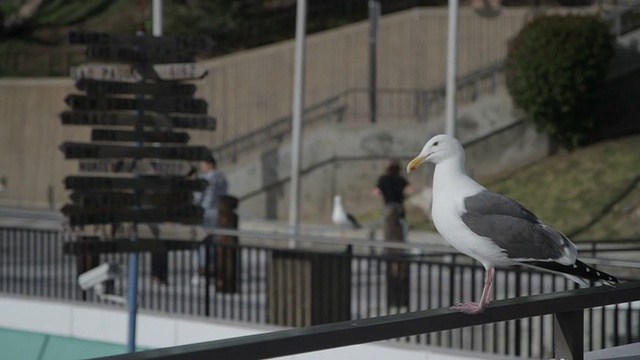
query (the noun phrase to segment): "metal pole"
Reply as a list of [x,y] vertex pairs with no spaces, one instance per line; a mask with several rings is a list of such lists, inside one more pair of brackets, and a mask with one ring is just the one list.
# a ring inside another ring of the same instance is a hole
[[[136,351],[137,309],[138,305],[137,301],[138,293],[139,258],[139,253],[133,252],[129,254],[128,277],[128,298],[127,302],[128,312],[128,335],[127,350],[130,354]],[[138,223],[134,221],[132,225],[132,233],[129,241],[135,242],[138,241],[137,227]],[[134,158],[133,165],[133,177],[138,177],[139,175],[136,169],[138,158]],[[134,127],[136,132],[143,132],[143,126],[138,124]],[[134,147],[142,147],[143,143],[139,141],[134,143]],[[144,114],[144,110],[137,110],[136,113],[139,117]],[[143,36],[145,32],[141,31],[136,34],[139,36]],[[144,96],[139,94],[135,98],[140,99]],[[140,190],[135,190],[135,193],[140,193]],[[139,202],[135,207],[140,208]],[[144,80],[139,81],[144,83]]]
[[[136,339],[137,317],[137,299],[138,279],[139,257],[139,253],[134,253],[129,254],[128,277],[128,298],[127,302],[128,312],[128,333],[127,352],[132,353],[136,351]],[[130,239],[133,242],[137,241],[137,227],[134,222],[133,233]]]
[[294,58],[294,76],[292,110],[292,133],[291,156],[291,186],[290,191],[289,224],[290,230],[293,236],[289,241],[289,248],[295,248],[295,239],[299,232],[300,179],[301,147],[301,137],[304,97],[305,53],[306,21],[306,0],[297,0],[296,28]]
[[370,26],[369,30],[369,86],[370,118],[370,122],[375,123],[377,116],[377,43],[380,9],[380,3],[376,0],[369,0],[368,4],[369,12],[369,22]]
[[457,55],[457,33],[458,11],[459,5],[458,0],[449,0],[448,23],[448,45],[447,58],[446,81],[446,118],[445,131],[447,135],[456,136],[456,77]]
[[152,17],[153,24],[152,25],[152,36],[163,36],[163,18],[162,14],[163,4],[162,0],[153,0],[152,9],[153,12]]
[[[139,263],[139,253],[135,252],[130,253],[128,258],[129,262],[128,267],[128,289],[127,293],[128,297],[127,303],[128,313],[128,333],[127,350],[130,354],[136,351],[136,339],[137,317],[137,303],[138,285]],[[132,232],[130,237],[130,241],[134,242],[138,241],[137,227],[138,223],[134,221],[132,225]],[[142,142],[135,142],[134,147],[142,147]],[[142,127],[137,125],[134,129],[138,132],[142,131]],[[133,170],[133,177],[139,177],[137,170]],[[137,112],[140,117],[143,113],[143,112],[139,110]],[[138,159],[134,159],[134,168],[136,165]],[[141,190],[136,190],[133,192],[139,194]],[[136,204],[135,207],[140,209],[140,204]],[[140,94],[135,97],[141,98]]]

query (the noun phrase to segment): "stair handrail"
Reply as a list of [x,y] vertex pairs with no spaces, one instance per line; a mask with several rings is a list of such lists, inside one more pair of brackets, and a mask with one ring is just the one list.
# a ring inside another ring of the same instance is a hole
[[[216,155],[218,161],[230,161],[235,162],[240,154],[250,152],[257,147],[268,143],[279,142],[290,133],[291,115],[282,117],[259,128],[248,132],[222,144],[212,148],[212,152]],[[347,109],[346,98],[355,92],[369,91],[363,88],[350,88],[304,109],[303,127],[315,122],[334,120],[340,121],[344,120]],[[497,75],[501,74],[504,69],[504,61],[502,60],[481,69],[476,70],[461,77],[457,80],[458,88],[461,89],[470,86],[474,87],[471,97],[471,102],[475,101],[482,93],[482,88],[478,85],[481,80],[492,78],[491,92],[495,92],[498,85]],[[424,102],[425,111],[430,108],[431,103],[443,98],[445,93],[445,84],[428,89],[421,88],[407,89],[379,89],[379,92],[388,91],[412,92]],[[418,114],[419,120],[426,121],[428,117]],[[320,113],[312,114],[319,109]]]

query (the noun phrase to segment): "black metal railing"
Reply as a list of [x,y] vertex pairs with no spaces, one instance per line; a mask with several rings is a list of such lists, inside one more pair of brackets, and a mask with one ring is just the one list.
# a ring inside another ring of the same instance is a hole
[[[396,244],[350,239],[322,238],[307,236],[300,240],[296,249],[287,249],[288,236],[284,235],[218,230],[222,234],[234,234],[242,239],[240,245],[214,244],[217,254],[233,254],[236,274],[232,277],[218,276],[212,279],[208,291],[204,281],[192,282],[195,271],[193,250],[202,242],[185,240],[191,246],[166,252],[166,275],[164,279],[157,272],[157,254],[140,253],[139,308],[163,313],[186,314],[260,324],[272,324],[299,327],[346,320],[353,320],[446,307],[457,302],[475,300],[481,295],[484,268],[463,255],[448,252],[449,248],[422,247],[419,252],[408,244]],[[0,293],[96,303],[106,306],[121,306],[79,287],[76,280],[86,256],[62,255],[63,242],[75,241],[74,237],[64,232],[0,227]],[[549,358],[553,353],[552,315],[547,315],[405,337],[395,341],[533,358]],[[636,302],[585,310],[585,349],[592,350],[620,345],[640,340],[640,305]],[[574,289],[575,285],[563,277],[522,268],[498,269],[492,298],[497,300],[542,294]],[[115,262],[127,272],[127,255],[121,253],[101,254],[93,263]],[[113,280],[112,293],[123,296],[127,288],[127,278],[123,277]],[[621,269],[607,269],[623,279],[632,280],[637,276]],[[624,242],[617,253],[607,245],[610,256],[629,251],[630,243]],[[227,260],[216,257],[217,262]]]
[[441,308],[353,321],[349,321],[310,327],[288,330],[201,343],[106,357],[100,360],[129,360],[144,359],[165,360],[219,358],[231,358],[244,360],[273,358],[341,347],[421,334],[427,334],[474,326],[481,326],[498,322],[516,321],[532,317],[553,316],[553,324],[548,328],[554,339],[554,359],[583,359],[585,350],[582,331],[592,325],[585,323],[583,314],[585,309],[614,305],[634,301],[640,298],[640,281],[620,284],[617,288],[605,287],[592,288],[497,301],[492,304],[481,314],[470,316]]
[[[376,113],[379,120],[384,122],[397,121],[403,121],[426,122],[433,118],[444,114],[446,86],[442,85],[428,89],[377,89]],[[504,83],[504,61],[499,61],[488,66],[461,76],[457,81],[456,103],[462,105],[474,102],[482,95],[494,94]],[[370,90],[365,88],[347,89],[343,94],[346,111],[344,120],[354,122],[365,122],[370,120]]]

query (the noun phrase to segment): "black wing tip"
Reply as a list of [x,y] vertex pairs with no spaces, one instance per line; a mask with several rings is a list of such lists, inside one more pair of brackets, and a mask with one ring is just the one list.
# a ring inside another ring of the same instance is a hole
[[355,229],[360,229],[361,227],[361,226],[355,217],[351,214],[347,214],[347,217],[350,222]]
[[589,274],[589,276],[582,276],[586,278],[597,281],[601,281],[610,286],[614,286],[619,283],[619,280],[615,277],[603,271],[594,268],[586,264],[579,260],[576,260],[575,264],[571,267],[577,266],[579,270],[581,267],[585,272]]
[[605,284],[611,286],[615,286],[620,282],[617,278],[603,271],[594,268],[578,260],[572,265],[565,265],[554,262],[537,261],[525,262],[525,264],[556,272],[575,276],[590,280],[603,282]]
[[586,271],[591,273],[595,272],[595,279],[592,280],[601,281],[610,286],[614,286],[620,282],[617,277],[607,274],[606,272],[595,269],[579,260],[576,260],[576,264],[580,263],[580,264],[586,268]]

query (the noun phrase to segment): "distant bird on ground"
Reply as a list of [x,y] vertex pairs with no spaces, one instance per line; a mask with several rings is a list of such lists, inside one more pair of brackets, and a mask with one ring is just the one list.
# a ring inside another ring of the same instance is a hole
[[360,229],[361,226],[353,215],[348,213],[343,206],[341,196],[337,195],[334,198],[332,217],[333,223],[343,229]]
[[450,309],[469,314],[481,313],[488,306],[496,266],[515,265],[523,265],[548,271],[562,275],[579,284],[589,285],[584,279],[604,282],[609,285],[614,285],[619,282],[615,277],[593,268],[578,260],[576,247],[565,235],[547,226],[529,210],[511,198],[491,192],[466,175],[464,164],[465,158],[464,149],[456,138],[446,135],[437,135],[428,141],[418,156],[407,165],[407,172],[415,170],[423,162],[435,163],[433,190],[432,218],[438,232],[456,249],[482,263],[486,270],[485,280],[480,302],[472,302],[456,304]]

